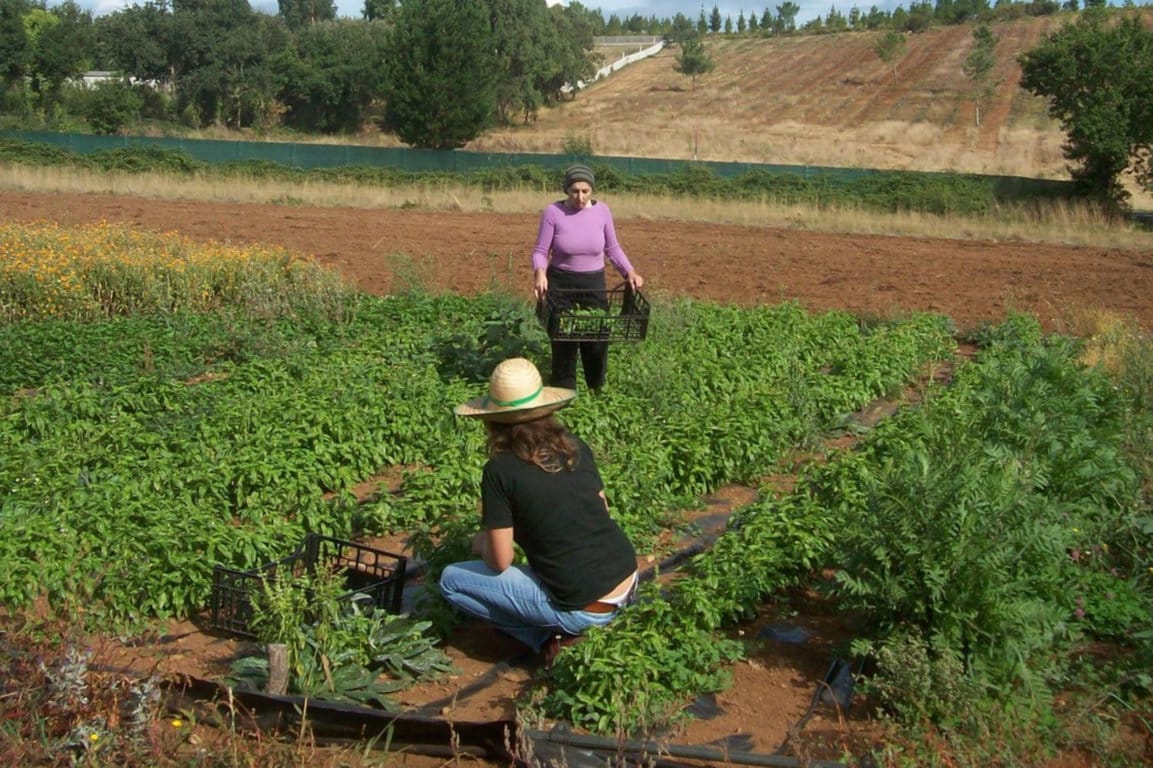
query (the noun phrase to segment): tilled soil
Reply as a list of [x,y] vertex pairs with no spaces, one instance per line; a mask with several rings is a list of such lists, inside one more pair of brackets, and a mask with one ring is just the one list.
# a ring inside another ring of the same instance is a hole
[[[667,294],[748,305],[793,300],[814,311],[839,309],[876,316],[927,311],[947,314],[961,330],[1000,320],[1012,311],[1034,313],[1048,330],[1067,330],[1072,318],[1086,309],[1110,310],[1137,321],[1146,331],[1153,329],[1153,249],[1138,251],[1079,246],[838,234],[704,223],[631,219],[617,221],[618,236],[655,298]],[[50,219],[65,223],[110,221],[236,243],[275,242],[337,268],[365,292],[383,294],[414,280],[428,289],[472,293],[500,286],[530,295],[529,253],[536,235],[537,215],[308,207],[153,200],[100,195],[65,195],[0,192],[0,216],[12,220]]]

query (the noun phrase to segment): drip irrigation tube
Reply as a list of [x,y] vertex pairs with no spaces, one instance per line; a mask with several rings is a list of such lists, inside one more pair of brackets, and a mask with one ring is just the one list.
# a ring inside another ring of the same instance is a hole
[[[621,755],[658,759],[663,756],[720,763],[760,766],[768,766],[772,768],[800,768],[805,765],[814,768],[845,768],[843,763],[810,759],[805,761],[793,756],[721,749],[716,747],[671,745],[650,741],[625,740],[552,730],[548,731],[529,731],[525,734],[537,753],[550,758],[543,746],[550,744]],[[566,752],[561,756],[566,759],[559,764],[574,765],[570,755]]]
[[425,717],[361,706],[291,695],[277,695],[234,689],[219,683],[189,676],[181,676],[166,680],[168,708],[174,712],[186,711],[193,702],[210,706],[220,714],[232,718],[238,729],[290,734],[297,733],[302,722],[306,719],[310,732],[318,742],[333,743],[349,742],[362,743],[375,741],[381,746],[440,756],[450,750],[456,755],[471,755],[529,768],[509,750],[516,742],[518,726],[513,720],[474,722]]
[[[538,768],[542,765],[559,765],[571,768],[602,768],[607,758],[669,768],[680,765],[669,759],[673,758],[775,768],[846,768],[842,763],[817,760],[802,761],[793,756],[732,750],[710,746],[687,746],[577,734],[561,729],[545,731],[523,729],[515,720],[460,722],[327,701],[233,689],[209,680],[185,676],[166,680],[169,693],[168,705],[174,712],[187,710],[190,699],[213,707],[222,713],[241,718],[240,728],[283,733],[296,733],[305,718],[311,735],[319,743],[375,742],[379,745],[434,756],[470,755],[522,768]],[[526,745],[525,755],[517,754]]]

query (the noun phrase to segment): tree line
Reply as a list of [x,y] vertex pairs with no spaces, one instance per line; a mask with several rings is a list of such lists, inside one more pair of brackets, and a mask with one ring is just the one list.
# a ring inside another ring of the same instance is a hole
[[[596,70],[592,36],[604,27],[603,17],[578,5],[548,7],[543,0],[366,0],[362,19],[337,19],[334,0],[278,0],[278,14],[259,13],[245,0],[153,0],[95,18],[71,0],[50,8],[41,0],[0,0],[0,113],[9,118],[41,121],[67,129],[81,119],[98,132],[116,132],[134,116],[200,128],[211,125],[326,133],[354,132],[372,122],[408,136],[414,145],[444,148],[460,145],[494,123],[533,119],[541,108],[564,97],[563,85],[590,77]],[[442,126],[423,132],[411,125],[413,102],[442,103],[445,111],[468,112],[471,137]],[[71,87],[82,74],[93,69],[114,72],[116,77],[86,90]],[[466,109],[469,94],[484,101],[483,109]]]
[[[589,78],[600,63],[593,51],[593,36],[636,33],[657,35],[698,48],[687,71],[703,75],[709,67],[693,36],[716,34],[775,34],[889,27],[915,31],[934,23],[957,23],[1012,7],[1055,6],[1053,0],[988,5],[988,0],[926,0],[890,11],[851,9],[846,16],[836,9],[797,28],[799,5],[791,0],[747,17],[723,18],[715,4],[694,23],[681,13],[671,18],[604,16],[577,3],[548,7],[543,0],[477,0],[474,4],[441,0],[365,0],[360,19],[337,19],[335,0],[278,0],[277,14],[256,12],[246,0],[149,0],[97,18],[71,0],[49,8],[46,0],[0,0],[0,111],[9,121],[38,118],[50,126],[112,132],[140,119],[178,122],[195,129],[211,125],[326,133],[354,132],[374,122],[419,146],[461,146],[463,130],[438,128],[425,137],[420,127],[403,123],[419,118],[479,120],[477,132],[493,124],[532,120],[541,108],[566,97],[565,85]],[[84,92],[70,92],[67,87],[88,70],[114,71],[119,79]],[[458,58],[462,71],[439,78]],[[443,101],[442,110],[430,109],[433,98]],[[441,39],[454,40],[454,49],[441,44]]]
[[[997,42],[988,25],[1000,19],[1065,11],[1074,20],[1021,58],[1023,87],[1048,100],[1051,114],[1064,126],[1074,179],[1086,193],[1112,204],[1126,201],[1121,175],[1131,172],[1142,185],[1152,185],[1153,107],[1153,34],[1141,16],[1107,10],[1104,0],[1088,0],[1083,14],[1076,0],[1055,1],[924,0],[889,11],[836,10],[796,27],[799,6],[790,0],[760,14],[722,19],[716,5],[693,22],[681,13],[670,19],[604,16],[575,2],[550,7],[542,0],[365,0],[361,19],[337,19],[334,0],[278,0],[277,14],[258,13],[246,0],[153,0],[96,18],[70,0],[49,9],[45,0],[0,0],[0,125],[111,133],[147,122],[315,133],[354,133],[368,126],[393,133],[409,146],[440,149],[460,148],[493,125],[532,121],[541,109],[576,94],[567,85],[591,78],[601,61],[594,51],[593,36],[619,33],[658,34],[681,48],[674,67],[695,81],[715,66],[703,43],[710,35],[818,33],[843,29],[885,29],[874,50],[895,68],[906,35],[939,24],[975,23],[973,50],[964,63],[978,102],[988,97]],[[88,70],[107,70],[115,76],[92,87],[76,87],[77,78]]]

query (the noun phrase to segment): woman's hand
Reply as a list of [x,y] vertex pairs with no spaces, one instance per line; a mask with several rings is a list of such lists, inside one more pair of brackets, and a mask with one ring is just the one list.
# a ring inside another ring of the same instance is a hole
[[638,291],[643,287],[645,280],[639,273],[635,271],[630,271],[626,277],[626,281],[633,290]]
[[534,294],[536,299],[541,300],[547,294],[548,288],[548,279],[545,269],[536,269],[534,272]]

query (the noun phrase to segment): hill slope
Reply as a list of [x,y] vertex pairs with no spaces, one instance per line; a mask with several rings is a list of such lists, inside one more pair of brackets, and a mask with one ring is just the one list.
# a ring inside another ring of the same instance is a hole
[[907,46],[895,72],[872,51],[880,32],[860,32],[761,39],[707,40],[706,47],[716,67],[692,89],[689,79],[674,70],[678,48],[670,47],[654,57],[631,65],[585,89],[572,101],[542,112],[534,124],[490,132],[467,148],[479,151],[561,152],[567,137],[589,141],[595,154],[837,166],[962,171],[1065,178],[1059,127],[1046,116],[1044,102],[1020,89],[1018,57],[1072,17],[1067,14],[995,24],[997,66],[992,76],[999,84],[994,99],[982,111],[980,128],[976,126],[971,84],[961,67],[972,46],[972,25],[943,27],[907,37]]

